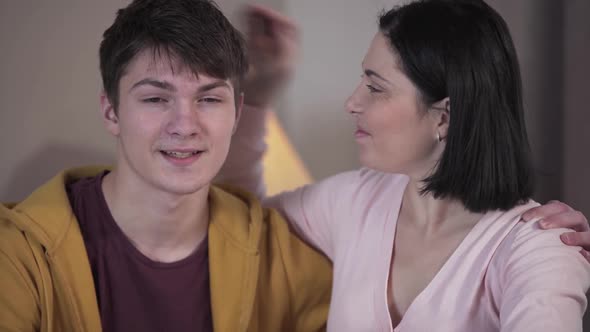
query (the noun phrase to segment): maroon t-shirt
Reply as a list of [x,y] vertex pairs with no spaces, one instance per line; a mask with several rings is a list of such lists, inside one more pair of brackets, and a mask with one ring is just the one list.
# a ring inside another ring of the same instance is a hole
[[108,332],[121,331],[213,331],[210,299],[207,238],[195,252],[182,260],[171,263],[164,263],[152,261],[136,249],[115,222],[106,203],[101,186],[102,179],[107,172],[95,177],[79,180],[67,186],[70,201],[81,228],[93,275],[103,329]]

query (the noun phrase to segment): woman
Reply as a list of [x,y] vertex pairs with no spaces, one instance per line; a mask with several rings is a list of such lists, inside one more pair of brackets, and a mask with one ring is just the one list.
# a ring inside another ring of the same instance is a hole
[[[334,264],[334,283],[328,330],[337,331],[579,331],[586,304],[585,293],[590,285],[590,267],[576,248],[563,245],[559,236],[564,230],[541,230],[537,222],[523,222],[520,215],[539,204],[529,200],[534,189],[522,105],[520,76],[514,47],[505,23],[497,13],[482,1],[425,0],[392,9],[380,17],[379,28],[363,61],[361,82],[347,101],[347,110],[354,118],[357,128],[355,135],[364,169],[337,175],[321,182],[267,199],[266,204],[281,210],[297,233],[325,254]],[[254,138],[260,147],[259,116],[252,114],[244,116],[248,122],[235,139],[233,159],[253,160],[259,155],[247,148]],[[240,181],[252,190],[259,188],[260,178],[253,165],[250,179],[245,173]],[[226,175],[237,164],[229,161]]]

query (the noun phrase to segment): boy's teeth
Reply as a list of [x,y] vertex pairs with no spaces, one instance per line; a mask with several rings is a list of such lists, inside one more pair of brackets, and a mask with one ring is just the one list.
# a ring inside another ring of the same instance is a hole
[[165,151],[165,154],[177,158],[187,158],[197,153],[194,152],[179,152],[169,151]]

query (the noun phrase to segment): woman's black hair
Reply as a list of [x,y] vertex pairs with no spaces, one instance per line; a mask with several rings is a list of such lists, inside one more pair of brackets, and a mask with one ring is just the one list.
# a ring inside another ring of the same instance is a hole
[[402,70],[416,86],[424,103],[430,105],[447,97],[450,99],[450,120],[445,149],[433,173],[425,179],[422,193],[431,193],[438,198],[446,197],[459,199],[472,212],[483,212],[497,209],[506,210],[529,199],[533,192],[534,183],[529,145],[524,121],[520,73],[516,52],[507,25],[498,13],[481,0],[423,0],[392,9],[381,16],[379,22],[380,31],[386,36]]

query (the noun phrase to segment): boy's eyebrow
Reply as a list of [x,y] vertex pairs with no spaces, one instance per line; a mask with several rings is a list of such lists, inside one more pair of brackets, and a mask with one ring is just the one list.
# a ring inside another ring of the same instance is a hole
[[203,85],[204,86],[199,87],[198,92],[205,92],[220,87],[224,87],[230,90],[231,90],[230,86],[229,85],[226,81],[222,80],[217,80],[217,81]]
[[[130,91],[140,86],[146,85],[150,85],[155,87],[173,92],[176,91],[176,87],[172,84],[166,81],[161,81],[156,79],[150,78],[145,78],[134,84],[130,89]],[[217,81],[203,85],[198,88],[198,92],[204,92],[220,87],[224,87],[230,89],[229,85],[226,81],[222,80],[217,80]]]
[[152,78],[145,78],[136,83],[131,87],[129,91],[131,91],[136,88],[140,86],[146,85],[150,85],[158,88],[170,91],[176,91],[176,89],[171,83],[164,81],[157,80]]

